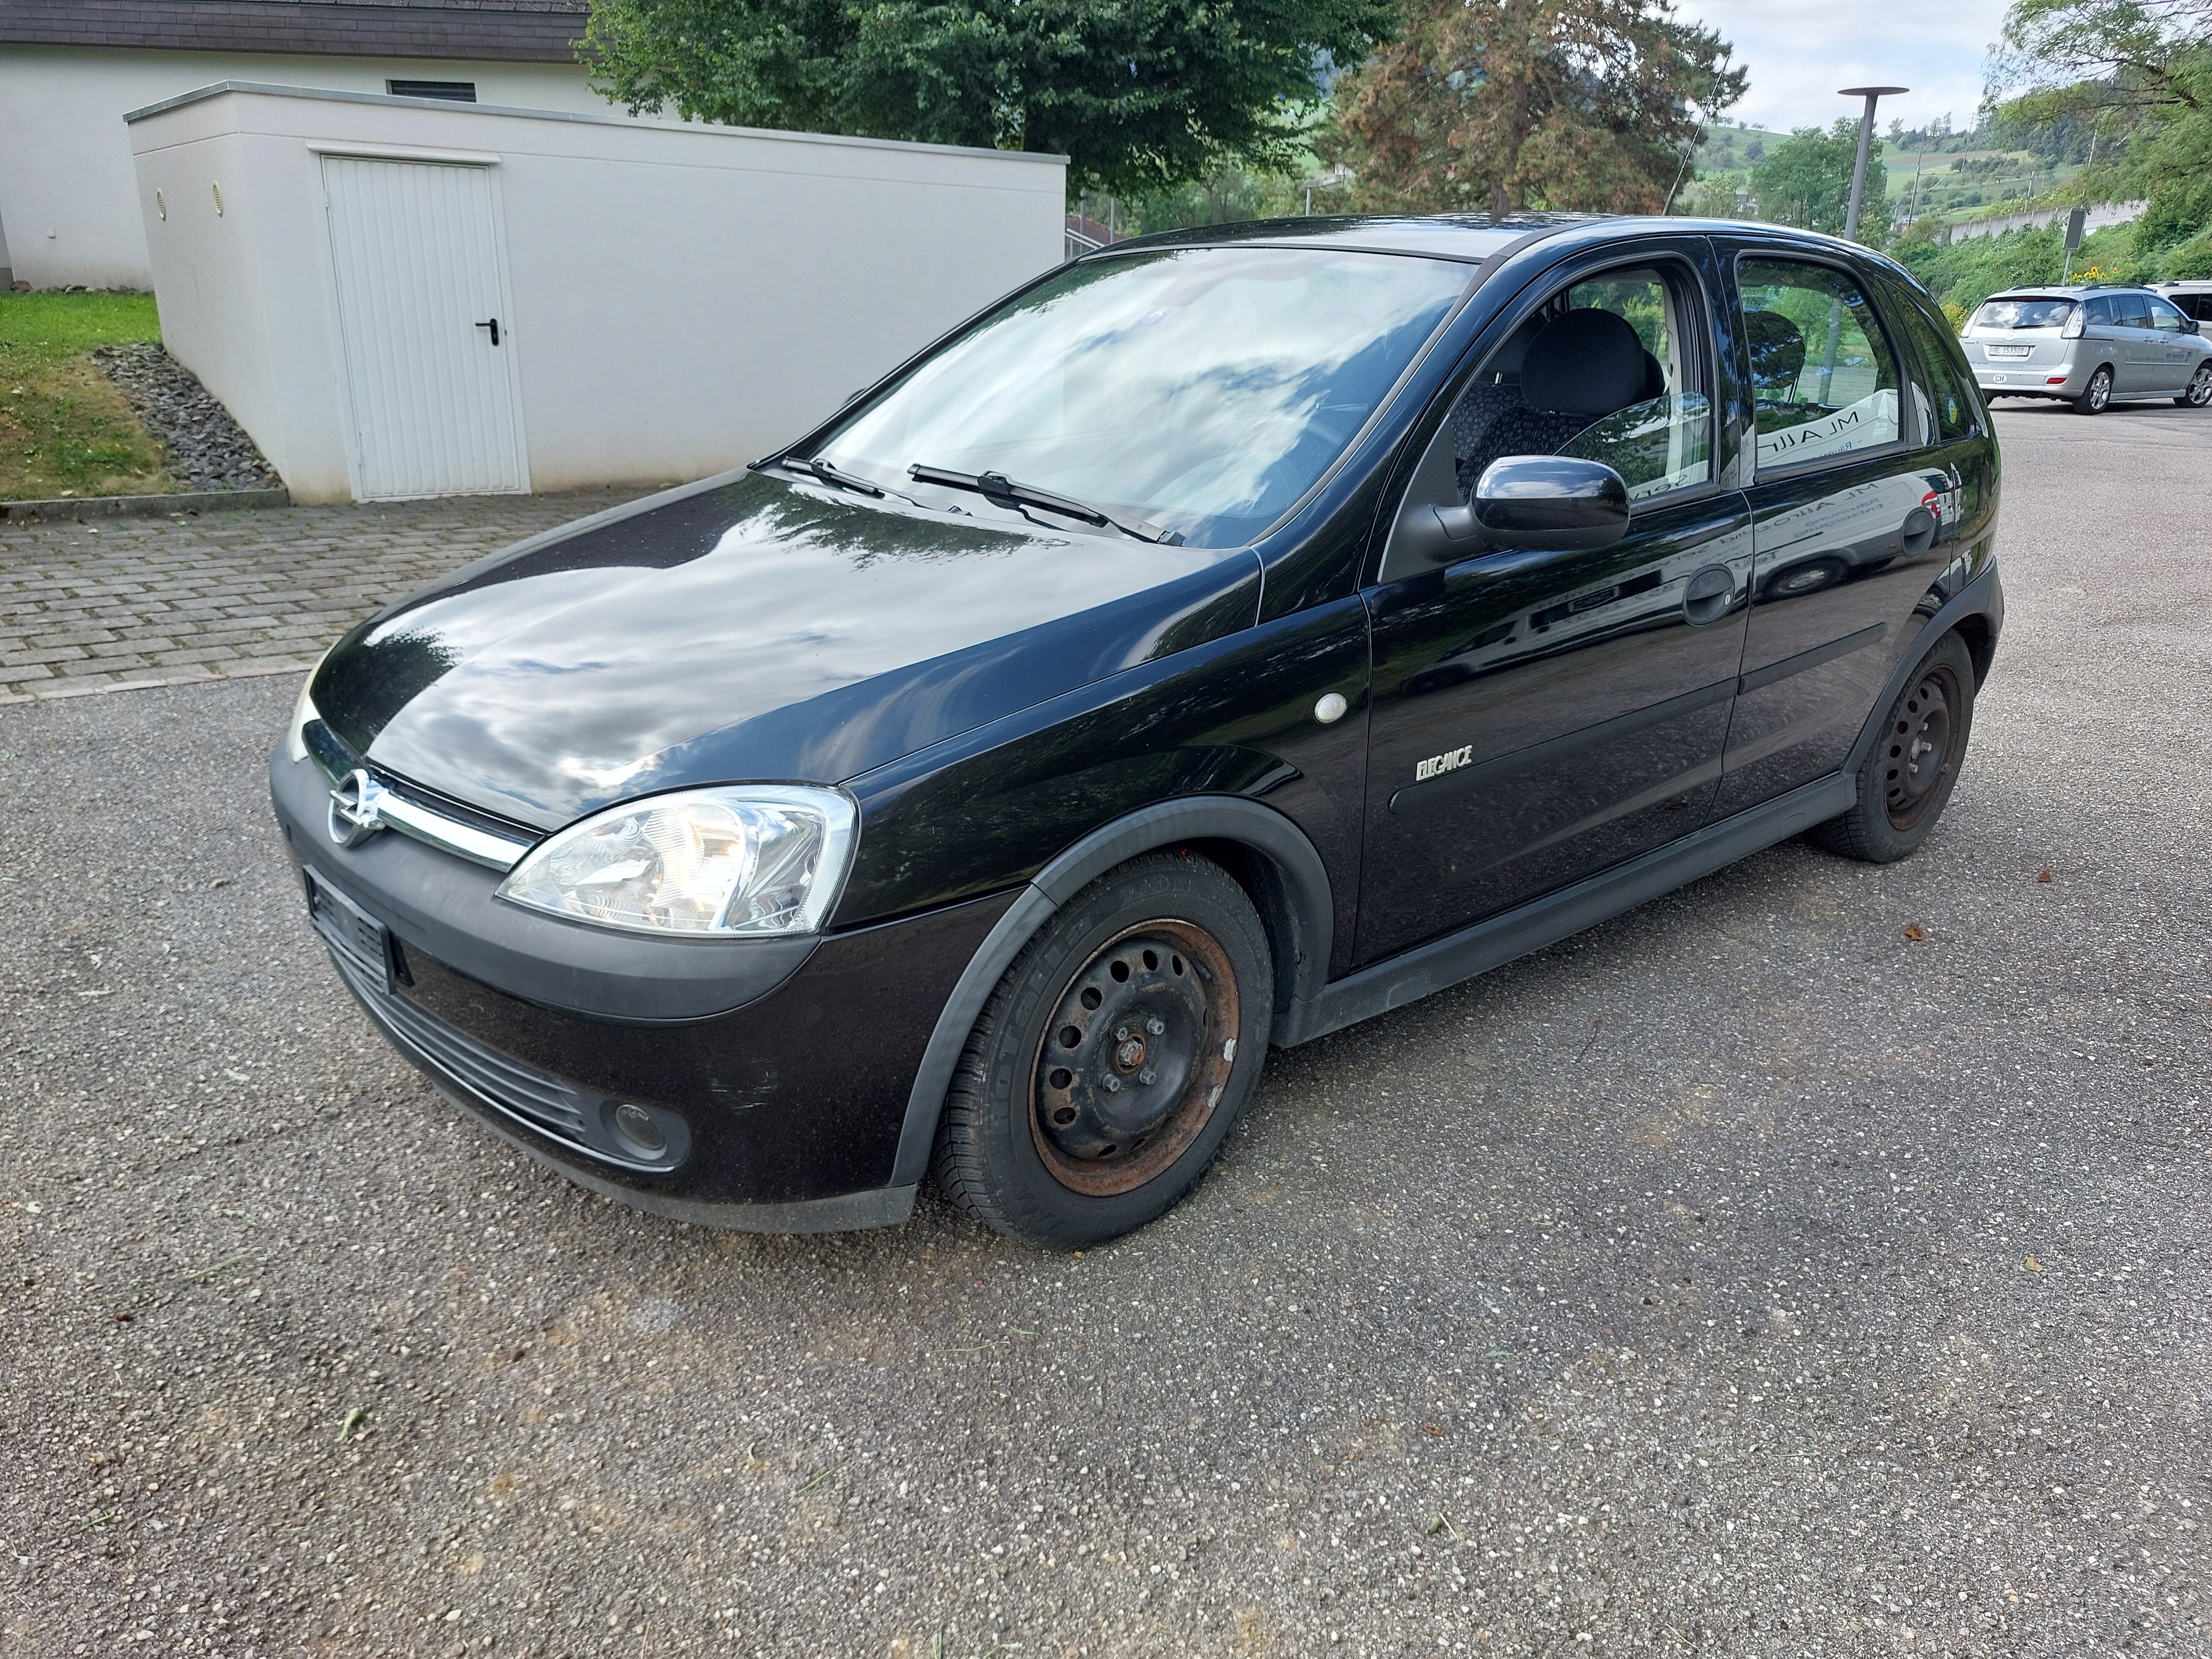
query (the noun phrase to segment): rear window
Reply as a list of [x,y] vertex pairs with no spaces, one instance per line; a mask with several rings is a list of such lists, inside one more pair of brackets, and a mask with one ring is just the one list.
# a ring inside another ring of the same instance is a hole
[[2019,330],[2062,327],[2075,311],[2074,301],[2061,297],[1989,300],[1975,313],[1970,325],[1978,329]]

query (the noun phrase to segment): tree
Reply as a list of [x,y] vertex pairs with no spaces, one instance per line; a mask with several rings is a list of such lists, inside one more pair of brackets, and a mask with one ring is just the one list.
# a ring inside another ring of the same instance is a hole
[[2212,0],[2016,0],[2008,12],[1991,77],[1991,94],[2014,94],[1996,112],[2011,127],[2049,131],[2087,129],[2093,136],[2092,161],[2069,188],[2081,201],[2147,198],[2148,206],[2136,230],[2136,248],[2147,257],[2170,247],[2193,270],[2205,264],[2205,246],[2181,247],[2212,228]]
[[635,113],[672,108],[684,118],[736,125],[1067,154],[1074,185],[1133,193],[1200,178],[1228,158],[1275,170],[1294,165],[1302,154],[1301,111],[1316,100],[1321,65],[1364,58],[1395,21],[1390,0],[1249,0],[1232,7],[1202,0],[974,0],[957,6],[926,0],[596,0],[582,43],[605,96]]
[[1691,155],[1705,137],[1704,124],[1741,97],[1747,76],[1729,63],[1731,49],[1713,30],[1675,20],[1671,0],[1407,0],[1403,32],[1339,84],[1333,155],[1356,169],[1358,204],[1386,210],[1486,210],[1497,216],[1523,210],[1661,212],[1689,175]]
[[[1857,144],[1857,122],[1846,116],[1828,130],[1810,126],[1796,129],[1771,149],[1751,174],[1750,185],[1761,218],[1839,235],[1845,223]],[[1869,161],[1859,227],[1861,239],[1875,243],[1885,236],[1891,219],[1878,145]]]

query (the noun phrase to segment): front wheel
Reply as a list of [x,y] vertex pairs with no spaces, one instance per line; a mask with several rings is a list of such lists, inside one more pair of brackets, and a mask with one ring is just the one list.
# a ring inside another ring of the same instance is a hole
[[2212,358],[2199,363],[2184,392],[2174,398],[2177,406],[2190,408],[2203,408],[2212,402]]
[[2102,412],[2110,404],[2113,381],[2110,368],[2100,366],[2094,372],[2083,390],[2072,402],[2075,412],[2085,415],[2095,415]]
[[1812,836],[1832,852],[1865,861],[1886,864],[1910,855],[1928,837],[1947,804],[1964,757],[1971,726],[1976,680],[1972,659],[1964,641],[1954,632],[1945,635],[1913,670],[1857,775],[1857,800],[1851,811],[1816,828]]
[[1194,1185],[1257,1082],[1273,1019],[1273,967],[1265,929],[1243,888],[1206,858],[1180,853],[1146,856],[1100,878],[1059,911],[1006,971],[973,1029],[950,1089],[932,1163],[935,1182],[957,1207],[996,1231],[1049,1249],[1077,1249],[1130,1231],[1162,1214]]

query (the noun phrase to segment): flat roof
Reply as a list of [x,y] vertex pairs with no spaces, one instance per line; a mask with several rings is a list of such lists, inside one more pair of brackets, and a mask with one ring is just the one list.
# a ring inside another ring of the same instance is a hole
[[184,93],[126,112],[124,119],[130,124],[179,107],[230,94],[293,99],[319,102],[358,104],[434,110],[448,115],[485,116],[611,126],[634,131],[688,132],[710,136],[738,137],[898,151],[969,155],[1066,167],[1069,158],[1062,155],[686,122],[647,122],[617,115],[537,109],[240,81],[224,81]]

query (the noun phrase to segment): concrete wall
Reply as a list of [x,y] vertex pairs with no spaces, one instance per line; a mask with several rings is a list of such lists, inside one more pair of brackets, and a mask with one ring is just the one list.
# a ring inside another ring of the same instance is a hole
[[136,197],[125,113],[223,80],[266,82],[381,94],[389,78],[474,82],[482,103],[603,114],[620,112],[590,90],[582,68],[571,64],[145,51],[0,45],[0,225],[5,225],[15,279],[37,287],[149,288],[152,276]]
[[[1945,228],[1943,244],[2001,234],[2014,230],[2057,225],[2063,230],[2071,208],[2063,207],[2034,210],[1954,223]],[[2085,234],[2113,225],[2127,222],[2141,216],[2148,205],[2144,201],[2100,204],[2087,208],[2083,226]]]
[[702,477],[771,452],[951,325],[1061,259],[1066,165],[1060,157],[622,120],[264,88],[222,90],[133,119],[137,190],[167,348],[228,406],[301,501],[351,500],[355,489],[318,145],[367,154],[495,157],[532,489],[540,491]]

